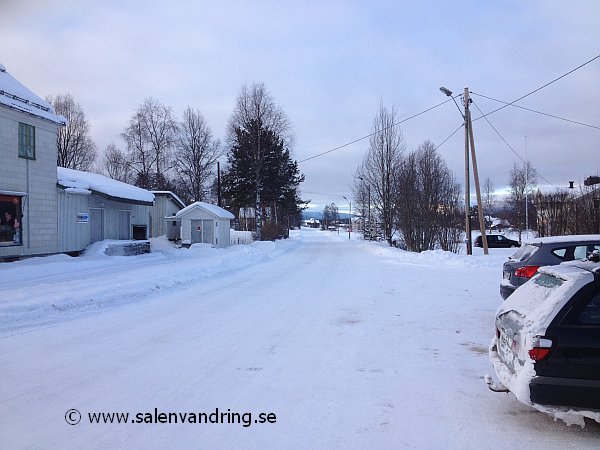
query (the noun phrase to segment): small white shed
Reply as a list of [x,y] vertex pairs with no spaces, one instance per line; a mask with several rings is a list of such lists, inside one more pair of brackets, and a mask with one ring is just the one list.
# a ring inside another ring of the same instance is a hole
[[206,243],[219,248],[230,246],[230,220],[234,219],[234,215],[221,207],[203,202],[196,202],[175,213],[175,218],[181,221],[181,239],[183,245],[190,245],[196,243]]

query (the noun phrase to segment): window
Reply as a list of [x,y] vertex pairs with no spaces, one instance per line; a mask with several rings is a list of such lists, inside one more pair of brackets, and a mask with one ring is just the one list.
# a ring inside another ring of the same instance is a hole
[[600,245],[581,245],[576,247],[575,246],[574,255],[574,259],[582,259],[587,258],[589,254],[593,252],[595,250],[600,250]]
[[561,259],[565,259],[566,251],[568,249],[564,248],[562,248],[558,249],[552,250],[552,254],[553,254]]
[[22,198],[18,196],[8,195],[0,195],[0,246],[22,245],[22,230],[21,223],[22,219],[21,210],[21,204]]
[[18,156],[23,158],[30,159],[35,159],[35,127],[23,123],[19,123],[19,130],[18,143],[19,147],[18,152]]
[[597,292],[591,299],[584,308],[578,318],[578,323],[584,325],[600,325],[600,292]]

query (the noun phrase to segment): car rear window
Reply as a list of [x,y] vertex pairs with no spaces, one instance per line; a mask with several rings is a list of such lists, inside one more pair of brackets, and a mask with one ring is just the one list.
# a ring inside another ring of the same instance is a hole
[[523,244],[510,258],[514,260],[523,261],[528,259],[540,248],[534,245],[527,244]]
[[535,284],[543,287],[552,289],[560,286],[563,284],[563,280],[554,276],[541,273],[533,280]]

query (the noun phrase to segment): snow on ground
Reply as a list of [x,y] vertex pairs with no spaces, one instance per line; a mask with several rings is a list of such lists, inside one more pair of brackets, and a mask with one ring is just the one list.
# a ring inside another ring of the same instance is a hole
[[[495,312],[501,301],[498,291],[502,262],[513,250],[491,249],[487,258],[477,248],[473,257],[436,251],[415,254],[329,232],[304,229],[285,241],[261,242],[215,250],[203,245],[177,250],[164,240],[153,240],[154,253],[131,257],[107,257],[102,252],[106,242],[94,244],[82,257],[54,256],[0,265],[0,366],[3,372],[0,393],[0,448],[462,448],[597,448],[600,441],[600,425],[590,421],[584,429],[568,426],[518,402],[512,395],[491,393],[481,377],[492,370],[487,355]],[[89,413],[130,413],[127,423],[91,423]],[[181,423],[181,417],[217,417],[217,408],[223,423]],[[66,421],[78,417],[71,409],[79,410],[82,422],[71,426]],[[169,418],[172,423],[136,423],[136,417],[156,422]],[[262,412],[265,423],[254,423]]]

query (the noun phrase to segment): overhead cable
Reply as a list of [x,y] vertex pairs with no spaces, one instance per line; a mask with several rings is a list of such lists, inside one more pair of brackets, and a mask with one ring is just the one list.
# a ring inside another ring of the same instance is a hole
[[312,156],[299,161],[299,163],[305,162],[310,160],[324,155],[338,150],[356,143],[389,129],[399,125],[441,106],[449,102],[452,99],[447,99],[447,100],[418,113],[414,114],[407,118],[393,124],[389,126],[375,131],[367,135],[347,143],[321,153]]

